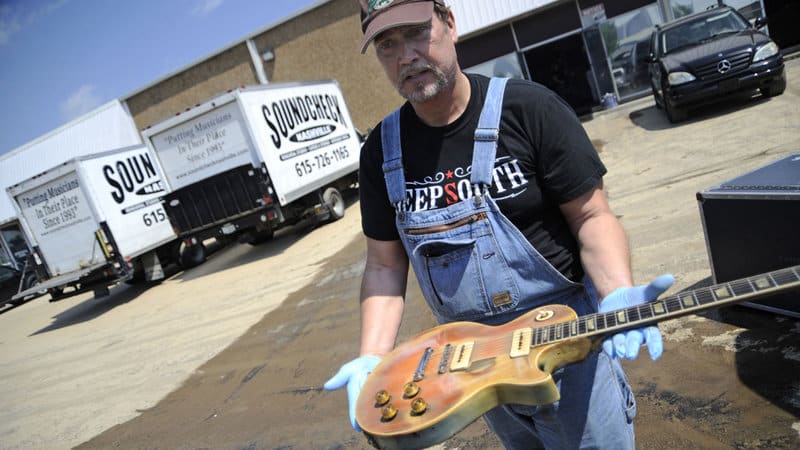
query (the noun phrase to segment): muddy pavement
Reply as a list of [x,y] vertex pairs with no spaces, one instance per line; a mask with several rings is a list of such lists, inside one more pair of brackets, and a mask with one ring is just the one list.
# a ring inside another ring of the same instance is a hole
[[[329,251],[318,271],[248,329],[238,330],[240,337],[186,377],[182,385],[132,419],[112,427],[77,447],[81,449],[133,448],[306,449],[369,448],[364,438],[349,429],[344,392],[322,392],[321,385],[340,365],[356,355],[359,328],[357,296],[364,257],[363,238],[349,230],[341,247],[307,248],[308,255]],[[669,294],[711,284],[707,253],[695,193],[800,150],[800,60],[789,61],[789,89],[780,97],[743,103],[727,103],[699,111],[686,122],[673,127],[647,98],[596,115],[584,125],[610,171],[605,181],[612,206],[630,233],[636,282],[643,283],[664,272],[674,273],[677,282]],[[624,363],[638,400],[637,447],[644,449],[681,448],[800,448],[800,320],[737,306],[663,322],[665,353],[657,363],[646,358]],[[434,325],[415,286],[411,283],[400,341]],[[479,420],[439,448],[492,449],[500,446]],[[259,273],[253,269],[248,280],[230,270],[231,284],[258,283],[260,296],[270,296],[267,280],[282,278],[280,270]],[[341,229],[332,224],[314,231],[335,240]],[[280,258],[297,257],[294,251],[268,252],[280,268]],[[347,210],[351,226],[357,226],[355,205]],[[226,295],[225,286],[220,284],[218,296]],[[306,245],[301,237],[290,245]],[[281,245],[280,239],[265,245]]]

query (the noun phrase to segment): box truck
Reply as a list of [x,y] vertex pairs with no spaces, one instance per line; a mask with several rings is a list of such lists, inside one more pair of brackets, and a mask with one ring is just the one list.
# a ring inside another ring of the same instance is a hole
[[[238,241],[254,244],[270,239],[274,231],[307,218],[318,220],[335,220],[343,216],[345,207],[341,191],[357,186],[358,164],[362,137],[353,124],[338,83],[333,80],[324,80],[239,87],[198,104],[141,131],[142,136],[163,169],[168,193],[164,196],[165,209],[180,238],[201,242],[212,237],[223,240],[236,237]],[[183,258],[203,260],[202,246],[194,246],[198,253],[185,252]]]
[[[125,103],[115,99],[31,141],[0,155],[0,190],[5,191],[8,186],[18,183],[69,159],[108,150],[143,144],[141,136]],[[3,192],[0,196],[0,224],[16,218],[16,213],[9,198]]]
[[[142,144],[74,158],[7,188],[7,192],[17,213],[22,228],[31,246],[39,284],[31,289],[47,289],[53,300],[86,291],[106,292],[108,287],[120,281],[144,279],[153,281],[164,277],[163,265],[177,260],[180,243],[166,215],[161,199],[164,192],[164,186],[158,165],[146,146]],[[24,291],[17,294],[15,298],[30,294]]]

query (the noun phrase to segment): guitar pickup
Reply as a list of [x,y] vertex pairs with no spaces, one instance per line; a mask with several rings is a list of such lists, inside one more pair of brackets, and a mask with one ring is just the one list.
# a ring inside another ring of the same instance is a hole
[[453,353],[453,359],[450,365],[450,371],[464,371],[469,367],[474,346],[474,341],[458,344]]
[[514,358],[522,356],[526,356],[530,354],[533,331],[531,327],[514,330],[511,347],[509,354],[510,358]]

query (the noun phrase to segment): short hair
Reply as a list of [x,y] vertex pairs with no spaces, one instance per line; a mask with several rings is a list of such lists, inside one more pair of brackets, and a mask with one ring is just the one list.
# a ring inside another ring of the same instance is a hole
[[449,16],[450,8],[443,3],[435,2],[434,5],[434,11],[438,18],[444,22],[446,22]]

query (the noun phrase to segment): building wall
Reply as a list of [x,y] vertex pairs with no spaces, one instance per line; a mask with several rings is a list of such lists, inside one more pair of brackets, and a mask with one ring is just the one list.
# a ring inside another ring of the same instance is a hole
[[[352,0],[331,0],[320,4],[305,13],[250,36],[259,55],[270,49],[274,55],[274,60],[262,64],[269,83],[306,80],[335,79],[339,83],[356,126],[364,132],[373,127],[380,119],[402,103],[402,99],[388,82],[370,47],[364,56],[359,51],[361,36],[358,2]],[[152,85],[124,99],[127,103],[137,127],[141,129],[236,86],[258,84],[258,78],[244,38],[241,42],[228,49]]]

